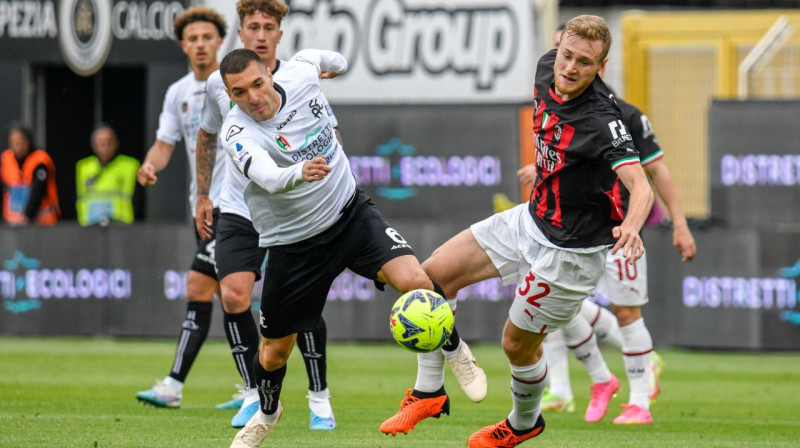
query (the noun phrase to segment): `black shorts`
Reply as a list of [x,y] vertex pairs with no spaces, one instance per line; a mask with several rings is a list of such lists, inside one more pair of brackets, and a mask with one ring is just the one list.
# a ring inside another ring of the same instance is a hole
[[364,277],[375,280],[378,272],[388,261],[403,255],[414,255],[413,248],[384,219],[372,201],[358,189],[353,198],[344,209],[340,218],[333,226],[320,234],[303,241],[288,245],[270,247],[262,295],[260,315],[260,332],[266,338],[278,338],[302,331],[314,330],[321,316],[329,290],[335,278],[347,268]]
[[215,255],[216,259],[217,276],[219,280],[230,274],[240,272],[254,272],[257,280],[261,278],[262,265],[264,261],[266,249],[259,247],[259,235],[249,220],[236,214],[226,213],[221,213],[217,222],[216,245]]
[[207,240],[202,240],[196,229],[193,222],[195,237],[197,245],[196,251],[191,266],[191,270],[194,270],[212,278],[217,279],[215,257],[216,233],[217,222],[219,218],[219,209],[214,209],[212,213],[213,220],[212,229],[213,234],[211,238]]

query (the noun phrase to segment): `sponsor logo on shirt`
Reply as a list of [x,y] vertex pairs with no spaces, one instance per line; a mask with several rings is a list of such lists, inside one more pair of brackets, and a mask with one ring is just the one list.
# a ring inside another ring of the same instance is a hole
[[608,126],[612,135],[612,139],[611,144],[616,148],[626,142],[630,142],[633,140],[622,120],[615,120],[608,123]]
[[276,142],[279,147],[282,151],[289,151],[291,150],[291,146],[287,139],[283,136],[279,134],[276,138]]
[[315,118],[320,118],[322,114],[323,106],[319,104],[318,100],[316,98],[309,101],[308,105],[312,112]]
[[226,141],[228,141],[234,136],[242,132],[244,128],[236,125],[232,125],[229,129],[226,135]]
[[241,144],[237,142],[235,146],[236,152],[236,156],[238,163],[242,163],[249,155],[248,151],[244,149],[242,145]]
[[282,129],[293,119],[297,112],[297,110],[292,110],[288,115],[288,117],[281,123],[277,126],[277,129],[280,130]]

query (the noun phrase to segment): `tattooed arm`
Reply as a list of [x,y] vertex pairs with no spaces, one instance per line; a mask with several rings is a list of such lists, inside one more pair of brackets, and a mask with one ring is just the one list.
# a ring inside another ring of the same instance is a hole
[[211,225],[213,224],[212,210],[214,205],[209,197],[210,187],[216,159],[217,145],[217,133],[212,134],[207,132],[200,128],[198,134],[196,149],[197,194],[195,220],[197,230],[202,239],[209,239],[212,235]]

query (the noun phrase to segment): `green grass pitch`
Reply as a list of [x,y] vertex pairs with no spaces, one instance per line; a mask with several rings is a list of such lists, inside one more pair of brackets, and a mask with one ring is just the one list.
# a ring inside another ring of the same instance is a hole
[[[141,406],[135,399],[136,391],[149,388],[155,378],[164,377],[171,364],[175,341],[167,340],[154,341],[64,338],[0,338],[0,447],[137,447],[228,447],[236,431],[229,426],[234,411],[215,410],[214,405],[229,398],[239,380],[225,341],[208,341],[195,364],[185,386],[182,409],[172,410]],[[521,446],[572,447],[798,447],[800,437],[800,354],[769,354],[701,352],[661,349],[666,364],[662,379],[662,396],[651,408],[655,422],[652,426],[618,426],[611,423],[628,396],[619,352],[603,350],[610,367],[624,384],[602,423],[586,424],[582,417],[588,398],[589,379],[574,359],[569,360],[579,410],[574,414],[546,414],[546,432]],[[509,373],[505,358],[498,344],[475,344],[472,349],[489,376],[489,394],[482,404],[470,403],[462,394],[448,368],[445,385],[451,396],[451,415],[421,422],[409,435],[385,436],[376,428],[396,411],[406,388],[414,384],[416,356],[393,344],[330,344],[328,377],[337,423],[335,431],[312,431],[308,429],[307,380],[299,355],[292,355],[282,397],[285,416],[265,443],[265,447],[355,447],[383,448],[406,447],[464,447],[471,432],[505,417],[510,410]]]

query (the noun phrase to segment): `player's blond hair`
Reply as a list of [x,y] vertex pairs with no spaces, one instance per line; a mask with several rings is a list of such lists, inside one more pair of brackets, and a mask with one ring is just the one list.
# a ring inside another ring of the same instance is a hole
[[258,12],[274,17],[280,26],[282,19],[289,13],[289,8],[282,0],[240,0],[237,4],[237,14],[239,15],[240,23],[244,22],[245,17]]
[[188,9],[175,19],[174,24],[174,32],[176,37],[179,41],[183,41],[183,32],[186,26],[198,22],[207,22],[213,24],[216,28],[221,38],[225,38],[227,25],[224,18],[216,11],[206,7],[196,6]]
[[612,36],[610,30],[602,17],[591,15],[581,15],[575,17],[567,22],[564,28],[563,36],[570,35],[574,35],[590,41],[601,41],[603,50],[598,62],[604,61],[609,51],[612,41]]

